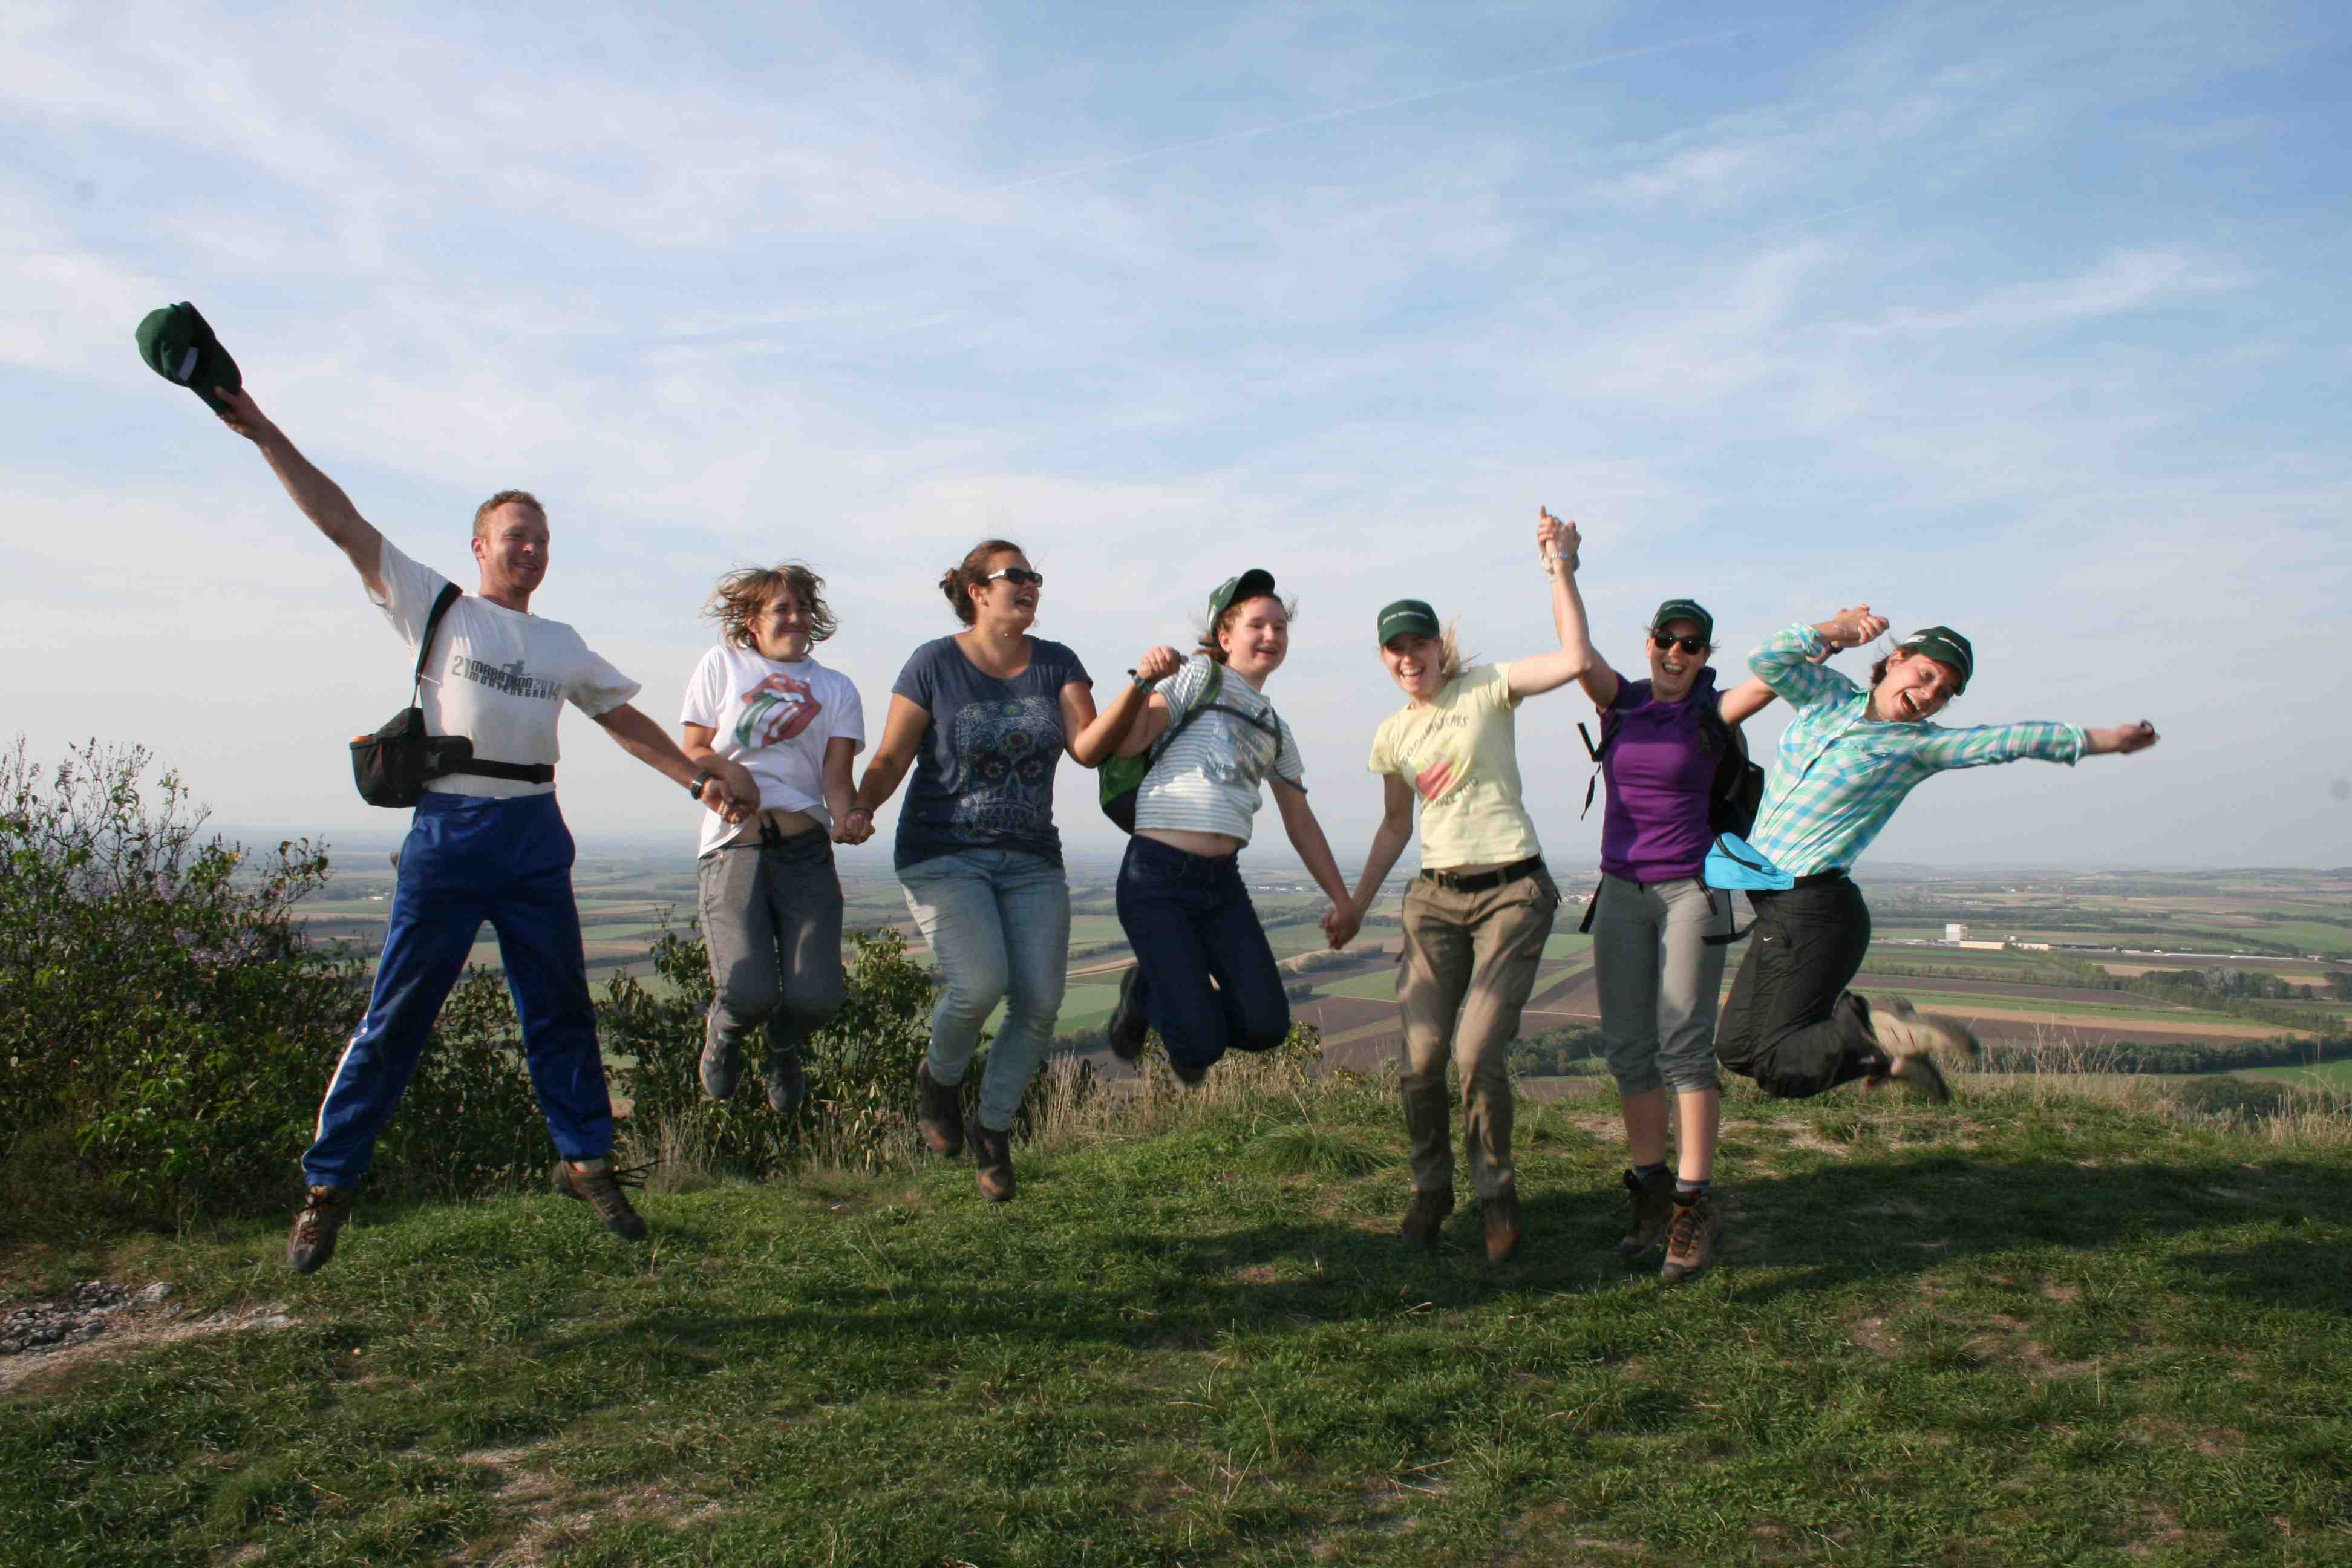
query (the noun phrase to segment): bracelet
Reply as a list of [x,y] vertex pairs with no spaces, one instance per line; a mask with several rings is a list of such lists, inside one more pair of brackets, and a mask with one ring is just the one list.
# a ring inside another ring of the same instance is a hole
[[1130,668],[1128,672],[1131,679],[1131,684],[1139,691],[1149,694],[1154,689],[1158,681],[1142,678],[1137,670]]
[[717,776],[707,769],[698,773],[697,777],[689,784],[684,786],[691,796],[698,801],[702,798],[706,786]]

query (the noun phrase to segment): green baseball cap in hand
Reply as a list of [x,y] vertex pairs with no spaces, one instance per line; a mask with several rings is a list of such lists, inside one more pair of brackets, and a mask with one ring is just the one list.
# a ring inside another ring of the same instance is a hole
[[151,311],[137,327],[136,339],[142,357],[158,375],[194,392],[216,413],[227,412],[214,389],[241,390],[241,377],[236,364],[194,305],[184,301]]

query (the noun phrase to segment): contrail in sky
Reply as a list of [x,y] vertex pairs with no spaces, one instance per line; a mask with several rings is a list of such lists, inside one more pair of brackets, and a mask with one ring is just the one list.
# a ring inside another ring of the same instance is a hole
[[1164,156],[1343,120],[1482,89],[1639,58],[1769,31],[1769,26],[1759,25],[1469,81],[1278,122],[1157,147],[1129,154],[1067,167],[981,188],[984,195],[1081,176]]

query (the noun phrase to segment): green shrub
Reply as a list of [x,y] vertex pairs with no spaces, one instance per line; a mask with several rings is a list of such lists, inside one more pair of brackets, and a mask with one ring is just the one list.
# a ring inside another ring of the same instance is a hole
[[[617,1077],[634,1101],[634,1134],[647,1148],[686,1149],[709,1168],[759,1177],[789,1166],[820,1148],[842,1163],[870,1166],[907,1138],[914,1123],[914,1073],[926,1047],[935,984],[893,930],[853,932],[846,955],[846,999],[841,1014],[812,1038],[803,1055],[811,1090],[792,1117],[780,1119],[769,1108],[754,1077],[728,1102],[709,1102],[701,1092],[698,1067],[713,986],[700,937],[666,930],[655,942],[651,957],[665,994],[658,996],[624,972],[609,980],[600,1009],[606,1050],[634,1059]],[[980,1063],[966,1081],[977,1084]]]

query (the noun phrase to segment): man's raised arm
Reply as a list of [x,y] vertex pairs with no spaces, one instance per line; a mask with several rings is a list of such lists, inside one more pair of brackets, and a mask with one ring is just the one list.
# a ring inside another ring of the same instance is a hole
[[267,417],[247,392],[215,389],[226,410],[220,416],[225,425],[257,446],[292,500],[315,526],[348,557],[372,595],[382,600],[386,592],[380,576],[382,534],[358,512],[344,491],[299,453],[278,427]]

